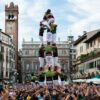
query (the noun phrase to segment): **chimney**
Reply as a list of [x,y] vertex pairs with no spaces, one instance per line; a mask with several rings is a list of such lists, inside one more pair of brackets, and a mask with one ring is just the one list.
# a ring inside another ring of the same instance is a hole
[[25,40],[23,37],[23,42],[24,44]]
[[60,36],[58,39],[58,43],[60,43]]
[[82,37],[80,36],[79,34],[78,38]]
[[83,31],[84,34],[87,34],[87,31]]
[[31,38],[31,42],[33,42],[33,38]]
[[74,36],[71,36],[71,35],[67,37],[68,39],[66,40],[70,41],[74,41]]

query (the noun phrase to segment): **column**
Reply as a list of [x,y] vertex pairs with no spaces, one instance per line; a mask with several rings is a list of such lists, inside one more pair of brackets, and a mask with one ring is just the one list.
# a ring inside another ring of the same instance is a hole
[[34,71],[33,62],[32,60],[32,73]]
[[21,67],[22,71],[22,82],[24,82],[24,61],[22,59],[21,63],[22,61],[22,69]]

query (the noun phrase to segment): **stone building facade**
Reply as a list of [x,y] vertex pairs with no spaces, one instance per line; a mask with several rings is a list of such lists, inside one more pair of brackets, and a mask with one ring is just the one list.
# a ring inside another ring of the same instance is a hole
[[11,75],[13,71],[15,68],[15,46],[13,45],[11,36],[1,31],[3,30],[0,30],[0,31],[0,77],[4,79],[10,79],[11,77]]
[[100,74],[100,29],[96,30],[94,30],[89,32],[85,32],[82,36],[75,41],[76,51],[77,49],[76,60],[76,67],[77,71],[76,76],[75,78],[90,77]]
[[[38,52],[40,44],[40,42],[38,41],[33,41],[33,38],[31,41],[27,41],[23,40],[22,47],[22,54],[21,58],[22,68],[22,77],[23,77],[22,79],[24,80],[26,75],[29,74],[35,73],[35,75],[38,71],[39,67]],[[75,57],[76,53],[75,54],[75,49],[72,44],[71,42],[71,46],[70,48],[72,49],[69,49],[69,41],[57,41],[58,54],[59,62],[61,66],[67,74],[67,70],[68,66],[70,66],[72,65],[69,65],[69,61],[73,62],[72,63],[73,66],[73,64],[75,59],[73,57]],[[70,53],[72,57],[71,58],[71,60],[69,60],[69,53]]]

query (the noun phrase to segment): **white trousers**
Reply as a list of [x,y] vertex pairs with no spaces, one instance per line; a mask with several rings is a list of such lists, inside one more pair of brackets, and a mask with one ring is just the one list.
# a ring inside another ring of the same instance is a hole
[[53,57],[54,62],[54,66],[58,66],[58,57]]
[[51,32],[47,32],[47,42],[52,42],[52,33]]
[[48,20],[48,24],[54,23],[55,21],[55,19],[53,18],[49,18]]
[[62,81],[62,86],[64,86],[65,85],[65,81]]
[[43,44],[43,36],[39,36],[39,38],[42,44]]
[[44,58],[43,57],[39,57],[39,59],[40,67],[44,67]]
[[51,56],[47,56],[45,57],[46,61],[46,63],[49,67],[50,66],[54,67],[53,57]]
[[55,43],[56,43],[56,34],[52,34],[52,42]]
[[55,85],[59,85],[58,80],[53,80],[53,84]]
[[44,82],[39,82],[41,86],[44,86]]

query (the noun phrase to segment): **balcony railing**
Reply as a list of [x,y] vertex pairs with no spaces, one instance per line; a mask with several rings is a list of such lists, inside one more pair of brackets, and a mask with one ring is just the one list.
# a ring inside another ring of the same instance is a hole
[[84,54],[77,58],[77,61],[84,62],[95,58],[100,57],[100,50],[99,52],[91,51],[90,53]]

